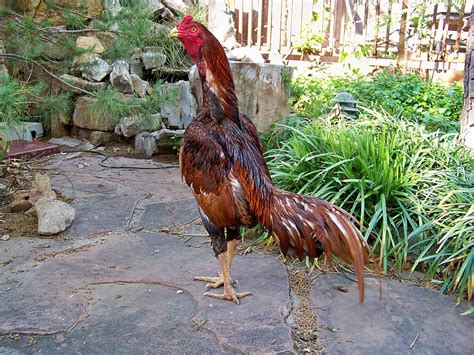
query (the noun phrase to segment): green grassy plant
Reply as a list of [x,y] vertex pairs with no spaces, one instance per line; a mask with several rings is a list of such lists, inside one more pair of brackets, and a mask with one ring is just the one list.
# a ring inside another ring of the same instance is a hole
[[474,207],[473,154],[456,143],[453,134],[429,133],[422,125],[397,119],[388,113],[380,113],[370,109],[362,109],[361,118],[352,122],[342,121],[335,124],[321,119],[306,125],[288,126],[279,135],[289,139],[277,139],[277,147],[268,151],[266,156],[273,179],[279,187],[300,193],[314,195],[332,202],[352,213],[360,224],[361,229],[378,256],[383,270],[401,272],[406,269],[423,270],[431,281],[440,285],[442,291],[450,290],[457,291],[459,297],[466,295],[472,298],[474,263]]
[[338,92],[345,91],[350,93],[366,107],[385,111],[394,116],[398,116],[404,120],[421,123],[430,131],[440,130],[447,132],[457,132],[459,128],[459,118],[462,106],[463,90],[462,85],[446,85],[420,79],[416,74],[394,74],[388,71],[383,71],[371,77],[343,77],[311,76],[303,75],[296,79],[292,91],[292,101],[295,110],[305,116],[316,117],[326,113],[332,99]]

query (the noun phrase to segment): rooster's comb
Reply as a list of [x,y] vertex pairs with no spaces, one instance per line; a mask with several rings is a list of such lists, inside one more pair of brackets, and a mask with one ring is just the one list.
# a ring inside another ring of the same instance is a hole
[[186,15],[188,16],[185,16],[180,24],[184,24],[182,25],[188,24],[192,22],[193,18],[191,15]]

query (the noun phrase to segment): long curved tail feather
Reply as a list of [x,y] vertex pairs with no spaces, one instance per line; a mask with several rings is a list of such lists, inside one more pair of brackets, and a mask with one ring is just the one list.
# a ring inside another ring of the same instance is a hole
[[328,202],[310,196],[293,194],[285,191],[275,189],[271,206],[268,230],[280,246],[285,256],[289,249],[293,249],[301,261],[306,254],[311,260],[319,256],[324,252],[330,260],[334,255],[349,263],[354,265],[359,287],[359,300],[362,304],[364,297],[364,267],[369,261],[370,248],[359,230],[350,220],[350,214],[342,209]]

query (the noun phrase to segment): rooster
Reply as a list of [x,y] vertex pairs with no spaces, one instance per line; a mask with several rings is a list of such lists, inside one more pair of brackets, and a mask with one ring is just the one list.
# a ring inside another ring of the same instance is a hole
[[208,282],[207,289],[224,286],[223,294],[207,292],[203,295],[225,300],[233,301],[238,304],[240,299],[251,294],[250,292],[236,292],[230,277],[230,267],[241,237],[240,226],[252,227],[259,223],[269,231],[285,255],[291,249],[301,261],[306,255],[312,260],[325,252],[329,258],[333,255],[354,264],[358,281],[360,303],[364,298],[364,266],[368,261],[369,247],[360,232],[350,220],[351,215],[342,209],[330,203],[311,196],[300,195],[280,190],[274,186],[264,159],[263,150],[254,125],[250,119],[240,113],[230,66],[223,48],[211,32],[203,25],[186,16],[171,32],[169,36],[179,38],[191,59],[197,66],[203,89],[203,108],[186,130],[180,147],[179,158],[182,175],[197,201],[202,222],[210,236],[213,249],[220,263],[221,271],[218,277],[198,277],[194,279]]

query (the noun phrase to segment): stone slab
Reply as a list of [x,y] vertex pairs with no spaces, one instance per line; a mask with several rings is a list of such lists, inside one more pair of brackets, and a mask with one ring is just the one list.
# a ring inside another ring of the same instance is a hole
[[36,141],[15,140],[11,142],[7,156],[7,158],[15,159],[27,158],[31,158],[35,157],[39,155],[46,155],[53,154],[59,152],[60,148],[59,146],[52,144]]
[[103,353],[158,352],[175,353],[179,347],[181,353],[199,353],[270,352],[291,351],[292,345],[290,331],[285,322],[282,309],[288,306],[288,285],[285,267],[274,255],[254,254],[236,257],[233,267],[233,276],[239,283],[239,290],[251,291],[253,295],[243,299],[240,306],[203,296],[204,283],[192,281],[195,274],[215,274],[219,265],[204,237],[188,241],[169,235],[150,233],[116,233],[101,239],[100,243],[72,252],[60,254],[46,261],[19,286],[3,294],[2,303],[10,306],[0,308],[0,334],[17,333],[31,336],[51,334],[55,337],[39,337],[35,345],[23,348],[22,342],[7,342],[6,348],[48,353]]
[[[318,321],[318,334],[321,345],[327,354],[465,354],[474,354],[473,330],[474,326],[474,316],[460,316],[468,307],[467,303],[455,308],[456,298],[441,295],[431,290],[386,279],[382,281],[383,293],[380,301],[376,279],[369,277],[366,282],[366,296],[364,304],[358,304],[357,284],[340,274],[326,274],[317,276],[311,295]],[[348,292],[341,292],[338,287],[347,286]]]

